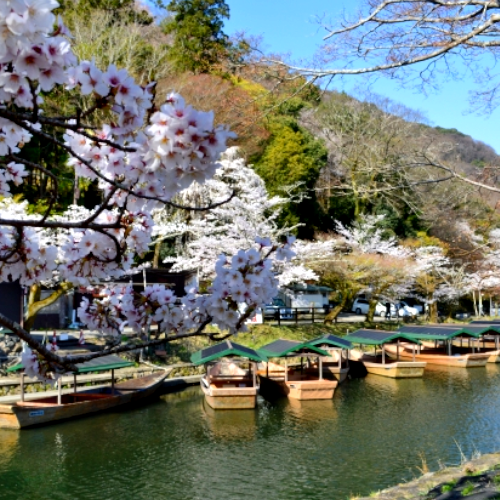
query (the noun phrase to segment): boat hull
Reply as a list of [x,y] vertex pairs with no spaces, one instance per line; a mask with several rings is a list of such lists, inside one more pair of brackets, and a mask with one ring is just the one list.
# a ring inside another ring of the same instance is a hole
[[[399,358],[405,360],[411,360],[427,362],[429,364],[454,367],[469,368],[484,367],[488,361],[488,357],[483,354],[467,354],[455,356],[450,356],[445,354],[441,354],[423,351],[420,353],[416,352],[414,357],[412,350],[408,349],[404,346],[401,346],[399,352]],[[385,349],[388,355],[393,358],[397,357],[396,347],[392,346],[386,346]]]
[[286,381],[283,379],[274,379],[259,375],[260,379],[261,394],[266,398],[272,400],[281,396],[285,396],[291,399],[302,400],[321,400],[333,398],[334,392],[338,384],[337,380],[294,380]]
[[411,361],[395,361],[384,364],[377,362],[372,362],[362,359],[362,361],[368,373],[391,378],[417,378],[422,377],[427,363],[422,361],[415,362]]
[[97,390],[83,391],[62,396],[62,404],[57,404],[57,396],[5,405],[0,405],[0,428],[20,429],[33,426],[41,425],[110,409],[122,405],[133,403],[151,396],[157,391],[166,377],[167,373],[160,373],[114,385],[113,394],[110,387]]
[[218,410],[243,409],[252,409],[256,407],[257,387],[216,387],[212,384],[208,385],[206,379],[202,378],[200,385],[206,401],[211,408]]

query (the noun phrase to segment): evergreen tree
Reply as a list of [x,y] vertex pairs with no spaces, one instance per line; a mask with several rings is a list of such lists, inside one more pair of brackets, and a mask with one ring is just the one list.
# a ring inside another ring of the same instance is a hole
[[170,54],[171,59],[178,71],[191,71],[195,73],[208,73],[220,59],[227,55],[230,47],[229,39],[222,31],[224,18],[229,19],[229,8],[224,0],[171,0],[167,7],[172,14],[163,27],[166,34],[174,34],[174,39]]

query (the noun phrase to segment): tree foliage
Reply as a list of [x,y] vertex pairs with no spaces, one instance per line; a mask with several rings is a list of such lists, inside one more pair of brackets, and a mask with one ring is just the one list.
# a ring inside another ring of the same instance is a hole
[[221,59],[227,56],[230,45],[229,38],[223,33],[224,19],[229,19],[229,8],[224,0],[171,0],[166,9],[173,14],[164,23],[163,27],[165,34],[171,34],[175,37],[170,50],[170,57],[177,71],[191,71],[195,73],[206,73],[211,71]]

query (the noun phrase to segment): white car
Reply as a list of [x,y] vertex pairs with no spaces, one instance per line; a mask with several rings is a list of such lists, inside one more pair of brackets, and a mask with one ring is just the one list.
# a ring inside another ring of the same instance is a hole
[[398,310],[398,317],[416,317],[419,313],[417,308],[407,305],[403,302],[401,302],[397,304]]
[[[424,305],[419,304],[415,304],[411,305],[408,301],[402,300],[398,302],[403,306],[407,306],[416,310],[418,315],[424,314]],[[428,305],[425,305],[425,310],[428,310]]]
[[[367,314],[369,307],[369,300],[361,298],[356,298],[353,303],[351,311],[358,315]],[[380,302],[377,302],[375,309],[375,315],[380,316],[385,316],[386,312],[386,305]],[[391,316],[396,317],[396,309],[394,305],[395,304],[391,304]]]

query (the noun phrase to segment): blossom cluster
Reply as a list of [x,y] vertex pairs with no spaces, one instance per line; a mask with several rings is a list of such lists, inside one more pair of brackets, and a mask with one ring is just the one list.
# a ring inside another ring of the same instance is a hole
[[[87,286],[103,280],[120,277],[131,269],[134,264],[134,255],[147,252],[151,238],[153,223],[150,215],[143,212],[131,213],[127,212],[120,217],[120,226],[115,229],[98,230],[86,228],[68,228],[60,227],[56,229],[31,227],[16,228],[8,226],[0,226],[0,281],[19,280],[22,285],[30,285],[41,282],[49,286],[57,281],[66,281],[78,286]],[[37,216],[27,214],[27,202],[16,203],[9,197],[0,202],[0,209],[3,217],[28,221],[36,220]],[[82,207],[73,206],[63,215],[53,219],[62,226],[66,223],[73,223],[87,219],[92,212]],[[119,219],[119,215],[116,210],[103,210],[95,219],[95,223],[113,225]]]
[[[79,318],[90,327],[111,335],[119,335],[125,326],[131,328],[134,332],[143,334],[150,330],[152,323],[157,324],[157,331],[161,333],[178,333],[194,330],[207,323],[216,323],[220,329],[233,333],[244,328],[242,322],[243,314],[250,313],[263,304],[271,301],[277,292],[277,280],[274,275],[271,261],[263,258],[262,247],[259,243],[259,249],[241,250],[230,260],[221,255],[216,264],[216,275],[209,294],[203,295],[191,288],[184,297],[177,297],[173,291],[160,284],[147,286],[139,293],[130,286],[105,289],[103,297],[90,302],[85,298],[78,311]],[[283,258],[289,258],[290,250],[285,248]]]

